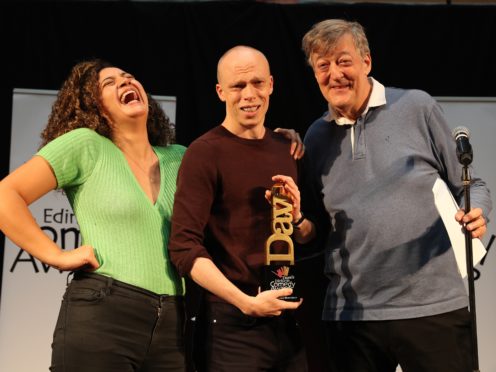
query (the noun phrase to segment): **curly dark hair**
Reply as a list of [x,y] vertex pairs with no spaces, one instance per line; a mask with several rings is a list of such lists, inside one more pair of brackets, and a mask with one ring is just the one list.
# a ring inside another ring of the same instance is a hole
[[[52,107],[48,122],[41,134],[42,146],[54,139],[72,130],[79,128],[89,128],[106,137],[111,138],[111,127],[104,114],[105,110],[102,103],[99,85],[99,73],[102,69],[115,66],[104,60],[96,59],[78,63],[72,69],[68,77],[63,84]],[[174,128],[158,102],[148,94],[149,110],[147,120],[147,130],[150,143],[159,146],[166,146],[174,142]]]

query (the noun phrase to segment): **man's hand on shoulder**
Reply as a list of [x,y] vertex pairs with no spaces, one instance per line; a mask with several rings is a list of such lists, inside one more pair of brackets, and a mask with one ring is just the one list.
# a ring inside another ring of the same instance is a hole
[[290,153],[294,158],[296,160],[300,159],[304,156],[305,148],[303,142],[298,132],[293,129],[277,128],[273,131],[281,134],[291,141]]

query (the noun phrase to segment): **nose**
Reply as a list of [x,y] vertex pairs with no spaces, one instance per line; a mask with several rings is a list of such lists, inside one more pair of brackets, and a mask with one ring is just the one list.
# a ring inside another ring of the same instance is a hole
[[339,79],[343,77],[343,74],[341,70],[337,64],[333,63],[331,63],[329,68],[329,72],[331,79]]
[[242,95],[243,99],[247,100],[251,100],[255,99],[256,96],[255,92],[255,88],[251,85],[253,84],[247,84],[244,89],[243,88]]
[[119,85],[119,87],[122,87],[130,84],[131,83],[131,79],[128,77],[124,77],[126,78],[123,78]]

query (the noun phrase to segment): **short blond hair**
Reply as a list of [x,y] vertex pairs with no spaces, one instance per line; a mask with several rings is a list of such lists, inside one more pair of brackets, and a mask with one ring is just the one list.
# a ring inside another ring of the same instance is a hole
[[259,50],[253,47],[245,45],[238,45],[233,47],[228,50],[222,55],[218,61],[217,66],[217,80],[220,84],[221,76],[221,70],[222,64],[226,57],[235,52],[243,51],[244,50],[251,51],[254,53],[261,55],[267,64],[267,66],[269,69],[269,75],[270,73],[270,66],[267,57]]

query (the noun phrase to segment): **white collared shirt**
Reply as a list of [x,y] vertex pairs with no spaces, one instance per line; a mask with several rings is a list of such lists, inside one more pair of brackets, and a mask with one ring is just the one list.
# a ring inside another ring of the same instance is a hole
[[[385,87],[380,83],[372,77],[368,78],[372,86],[372,91],[368,101],[365,109],[359,117],[365,117],[371,107],[376,107],[381,106],[386,104]],[[351,142],[352,148],[354,151],[354,124],[357,122],[345,117],[337,116],[336,112],[332,108],[330,104],[328,105],[329,109],[328,114],[324,118],[324,120],[330,122],[334,121],[338,125],[351,125],[352,127]]]

